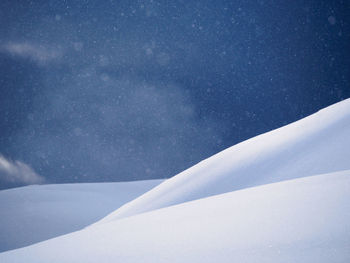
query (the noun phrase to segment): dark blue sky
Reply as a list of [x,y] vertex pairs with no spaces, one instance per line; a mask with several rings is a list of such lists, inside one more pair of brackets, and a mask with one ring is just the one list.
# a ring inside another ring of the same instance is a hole
[[38,181],[22,178],[30,174],[43,177],[47,183],[114,181],[170,177],[201,160],[236,143],[302,118],[320,109],[350,96],[350,16],[349,1],[142,1],[25,1],[1,0],[0,5],[0,153],[0,189]]

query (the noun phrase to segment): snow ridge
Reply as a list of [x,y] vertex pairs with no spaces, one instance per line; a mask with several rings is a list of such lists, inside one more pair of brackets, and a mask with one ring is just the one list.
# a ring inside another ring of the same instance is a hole
[[0,253],[0,262],[8,263],[19,262],[51,263],[96,262],[106,263],[113,262],[135,263],[140,262],[152,263],[157,262],[181,263],[186,262],[252,262],[272,263],[283,262],[332,262],[341,263],[350,262],[350,98],[318,112],[306,118],[276,130],[258,136],[227,149],[173,177],[118,209],[100,221],[82,230],[16,250]]
[[124,205],[108,216],[96,224],[98,224],[181,203],[223,193],[254,186],[313,175],[350,169],[350,141],[349,137],[350,131],[350,98],[341,102],[328,107],[314,114],[296,122],[245,141],[229,148],[203,161],[168,180],[136,199]]

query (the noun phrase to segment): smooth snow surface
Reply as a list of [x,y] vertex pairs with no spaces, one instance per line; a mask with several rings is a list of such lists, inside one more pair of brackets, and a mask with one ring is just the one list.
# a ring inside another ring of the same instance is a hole
[[[126,263],[137,262],[153,263],[158,262],[247,262],[285,262],[321,262],[350,263],[350,100],[345,100],[297,122],[256,137],[232,147],[206,160],[170,179],[132,201],[124,205],[102,220],[82,230],[19,249],[0,253],[0,263],[27,263],[120,262]],[[116,198],[116,206],[121,205]]]
[[160,183],[163,180],[152,180],[146,181],[111,183],[64,184],[29,186],[0,191],[0,251],[18,248],[74,231],[79,230],[88,225],[95,222],[116,209],[125,203],[131,200]]
[[100,262],[121,262],[125,263],[138,262],[150,263],[163,262],[218,262],[222,263],[243,262],[282,262],[287,263],[320,262],[350,262],[350,170],[326,175],[314,176],[266,185],[228,193],[190,202],[87,228],[83,230],[24,248],[0,254],[0,262],[6,263],[33,262],[37,263]]
[[350,169],[350,98],[339,103],[335,104],[299,121],[278,129],[253,138],[225,150],[207,159],[164,182],[147,193],[120,208],[96,224],[103,223],[149,211],[201,198],[254,186],[313,175]]

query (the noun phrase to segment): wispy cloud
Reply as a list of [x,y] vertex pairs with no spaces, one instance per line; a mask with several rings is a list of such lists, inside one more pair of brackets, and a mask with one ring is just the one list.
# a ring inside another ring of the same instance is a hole
[[[179,84],[171,83],[151,82],[128,76],[122,77],[103,72],[98,65],[78,71],[67,78],[67,85],[56,89],[47,89],[45,97],[49,100],[36,104],[48,103],[44,113],[37,107],[32,111],[33,117],[27,123],[23,132],[23,136],[19,136],[15,142],[16,145],[27,145],[22,151],[43,160],[40,164],[48,175],[74,175],[74,181],[108,181],[142,179],[165,177],[169,177],[210,155],[214,151],[215,145],[220,138],[220,132],[215,130],[216,125],[209,120],[202,121],[197,119],[195,106],[191,102],[190,98]],[[23,140],[33,130],[42,135],[33,137],[25,144]],[[50,78],[46,83],[56,83]],[[51,120],[50,126],[46,126],[47,120]]]
[[6,52],[12,55],[21,57],[28,58],[41,65],[45,64],[52,61],[57,60],[61,57],[63,53],[61,48],[57,47],[49,47],[39,44],[35,44],[27,42],[22,43],[16,42],[10,42],[1,46],[2,52]]
[[22,184],[26,185],[29,184],[37,184],[44,183],[44,178],[37,174],[31,167],[24,163],[20,161],[12,161],[5,158],[4,156],[0,155],[0,184]]
[[[112,38],[105,41],[104,35],[90,27],[84,27],[79,36],[74,33],[78,30],[74,24],[66,23],[62,21],[46,22],[41,24],[29,34],[31,38],[24,42],[12,40],[4,41],[3,50],[15,57],[23,57],[44,65],[51,65],[58,62],[63,67],[53,67],[49,70],[43,70],[39,77],[41,90],[37,93],[23,128],[11,142],[12,154],[20,154],[33,162],[47,179],[56,182],[113,181],[169,177],[216,152],[221,141],[221,132],[215,120],[210,117],[200,118],[201,111],[182,79],[187,79],[189,69],[195,65],[197,47],[193,46],[190,51],[186,51],[183,46],[173,45],[169,48],[163,44],[162,39],[147,40],[137,38],[140,32],[125,32],[122,38]],[[179,67],[177,63],[186,64],[185,68]],[[181,56],[181,61],[174,59]],[[62,47],[55,50],[55,46]]]

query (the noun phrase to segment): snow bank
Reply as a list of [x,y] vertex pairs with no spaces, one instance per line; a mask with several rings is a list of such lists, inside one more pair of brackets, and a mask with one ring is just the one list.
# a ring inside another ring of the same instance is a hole
[[[101,221],[82,230],[19,249],[0,253],[0,262],[8,263],[19,262],[53,262],[67,263],[74,262],[122,262],[126,263],[139,262],[267,262],[350,262],[350,100],[346,100],[290,125],[256,137],[232,147],[206,160],[168,180],[136,199],[126,204]],[[76,209],[68,203],[63,203],[60,212],[70,209],[64,217],[68,217]],[[126,201],[120,202],[116,198],[112,203],[119,206]],[[88,202],[99,199],[91,195]],[[106,205],[104,201],[93,206]],[[122,186],[123,191],[131,191]],[[8,200],[4,199],[4,204],[9,204]],[[75,189],[71,195],[77,194]],[[71,200],[80,199],[76,196]]]
[[74,231],[79,230],[88,225],[95,222],[116,209],[125,203],[131,200],[160,183],[163,180],[144,181],[115,183],[68,184],[30,186],[0,191],[0,251],[18,248]]
[[159,262],[224,262],[269,262],[300,262],[350,262],[350,171],[308,177],[261,186],[219,195],[178,205],[99,225],[24,248],[0,254],[0,262],[6,263],[13,262],[57,263],[80,262],[121,262],[125,263],[138,262],[152,263]]
[[239,189],[295,178],[350,169],[350,98],[341,102],[324,109],[306,118],[281,128],[256,137],[236,145],[217,154],[166,181],[142,196],[126,204],[96,224],[101,224],[122,218],[153,210]]

